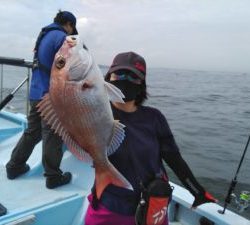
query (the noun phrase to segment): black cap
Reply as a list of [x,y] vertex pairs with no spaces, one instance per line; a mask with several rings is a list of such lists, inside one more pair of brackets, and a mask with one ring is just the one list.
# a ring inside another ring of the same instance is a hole
[[121,53],[115,56],[114,60],[107,73],[108,74],[110,74],[117,71],[122,69],[126,69],[131,71],[137,75],[141,80],[145,80],[146,70],[146,63],[143,57],[133,52],[124,52],[126,53]]
[[72,23],[73,27],[73,31],[72,35],[77,35],[78,33],[77,29],[76,28],[76,18],[71,12],[67,11],[62,11],[62,17],[66,18],[64,19]]

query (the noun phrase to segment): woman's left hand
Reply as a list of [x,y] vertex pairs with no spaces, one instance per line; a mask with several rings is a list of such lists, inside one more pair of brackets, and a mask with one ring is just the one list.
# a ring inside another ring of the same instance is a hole
[[195,195],[195,199],[192,205],[193,210],[194,209],[198,206],[205,203],[217,203],[218,201],[217,199],[213,197],[210,193],[206,192],[204,194],[200,194],[196,196]]

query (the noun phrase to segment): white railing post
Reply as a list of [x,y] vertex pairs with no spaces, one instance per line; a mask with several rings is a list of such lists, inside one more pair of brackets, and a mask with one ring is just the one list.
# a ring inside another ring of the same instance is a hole
[[3,99],[3,64],[1,64],[1,71],[0,84],[0,101],[4,100]]

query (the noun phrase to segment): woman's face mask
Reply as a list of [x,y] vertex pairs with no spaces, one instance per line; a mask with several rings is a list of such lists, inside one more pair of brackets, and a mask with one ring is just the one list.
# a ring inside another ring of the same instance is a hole
[[110,83],[114,85],[121,90],[125,97],[123,100],[126,102],[130,101],[135,100],[137,96],[141,91],[141,85],[133,83],[127,80],[111,80]]

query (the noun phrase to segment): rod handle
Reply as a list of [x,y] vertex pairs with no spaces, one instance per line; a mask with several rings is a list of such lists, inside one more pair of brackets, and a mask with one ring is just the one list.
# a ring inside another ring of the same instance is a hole
[[225,200],[226,203],[230,204],[231,200],[231,195],[234,190],[237,183],[237,181],[238,180],[234,179],[232,181],[229,189]]

